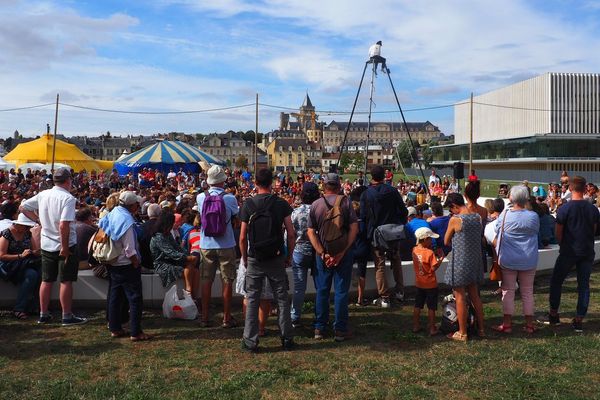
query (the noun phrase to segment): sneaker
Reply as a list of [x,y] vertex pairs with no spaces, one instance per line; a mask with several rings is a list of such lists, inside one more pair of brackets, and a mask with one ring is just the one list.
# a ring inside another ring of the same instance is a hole
[[292,320],[292,324],[291,322],[293,328],[296,329],[301,328],[303,326],[300,320],[294,320],[293,322]]
[[322,340],[324,336],[323,331],[319,329],[315,329],[314,332],[314,339],[318,340]]
[[396,293],[395,294],[395,298],[400,302],[404,301],[405,296],[403,292],[398,292]]
[[82,325],[88,322],[87,318],[78,317],[72,314],[71,318],[67,319],[62,319],[62,325],[63,327],[68,326]]
[[571,325],[573,329],[576,333],[582,333],[583,331],[583,327],[582,320],[573,319]]
[[281,340],[282,348],[284,351],[288,351],[293,349],[295,347],[295,343],[293,339],[291,338],[283,338],[282,336]]
[[559,314],[553,315],[549,313],[544,317],[538,319],[538,322],[543,324],[546,325],[556,326],[560,325],[560,319]]
[[250,347],[246,344],[244,340],[242,340],[241,343],[241,349],[246,352],[251,353],[258,353],[258,347]]
[[385,308],[390,308],[391,304],[390,305],[390,301],[388,298],[384,298],[380,297],[373,301],[373,305],[380,306],[378,307]]
[[47,314],[49,315],[41,316],[40,316],[37,322],[37,324],[48,324],[52,322],[53,318],[51,314]]
[[348,331],[345,332],[341,331],[335,331],[335,333],[334,340],[337,342],[342,342],[344,341],[352,338],[352,333]]

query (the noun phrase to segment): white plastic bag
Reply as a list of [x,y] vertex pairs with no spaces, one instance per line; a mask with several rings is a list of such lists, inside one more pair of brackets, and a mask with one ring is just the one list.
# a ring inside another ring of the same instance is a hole
[[176,283],[166,292],[163,303],[163,317],[170,319],[174,319],[193,320],[197,318],[198,314],[197,306],[189,293],[183,290],[182,289],[178,295],[178,288]]

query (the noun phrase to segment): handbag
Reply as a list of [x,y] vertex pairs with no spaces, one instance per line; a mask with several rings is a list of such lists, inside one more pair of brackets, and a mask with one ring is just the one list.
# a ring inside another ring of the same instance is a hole
[[501,266],[499,261],[500,257],[500,253],[504,229],[504,225],[507,217],[507,213],[506,212],[502,223],[498,246],[498,251],[493,260],[489,276],[490,281],[502,281],[502,275]]
[[397,243],[401,240],[406,238],[404,227],[404,225],[400,224],[385,224],[377,227],[374,232],[373,237],[373,247],[383,250],[390,250],[396,247]]
[[114,261],[120,256],[123,251],[122,245],[119,243],[114,241],[100,228],[94,237],[94,241],[92,245],[93,253],[92,251],[93,256],[99,263],[103,263],[110,264]]

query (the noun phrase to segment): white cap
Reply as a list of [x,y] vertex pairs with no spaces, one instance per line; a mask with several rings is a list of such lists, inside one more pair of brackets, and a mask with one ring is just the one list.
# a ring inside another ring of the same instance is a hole
[[429,237],[436,239],[439,238],[439,235],[435,233],[429,228],[425,227],[420,227],[422,228],[418,228],[415,232],[415,236],[418,241],[421,241]]
[[407,208],[408,212],[408,216],[410,216],[417,215],[417,211],[416,208],[411,206]]
[[137,203],[141,203],[143,199],[142,198],[142,197],[135,194],[134,192],[130,191],[123,191],[119,196],[119,204],[121,205],[128,206]]
[[533,192],[537,192],[539,190],[538,186],[534,186],[532,189]]

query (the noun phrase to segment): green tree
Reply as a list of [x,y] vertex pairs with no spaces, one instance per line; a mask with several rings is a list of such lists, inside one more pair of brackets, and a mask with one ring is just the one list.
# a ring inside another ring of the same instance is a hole
[[235,164],[235,165],[237,168],[244,169],[248,166],[248,160],[245,156],[241,155],[236,159]]
[[413,154],[413,149],[408,140],[403,140],[399,145],[397,149],[397,156],[399,160],[403,167],[407,168],[413,166],[413,156],[410,155]]
[[352,165],[353,161],[353,157],[348,153],[344,151],[341,156],[339,164],[340,172],[344,173],[343,172]]
[[361,171],[364,167],[365,162],[364,153],[362,152],[358,152],[353,155],[353,159],[352,166],[354,172]]
[[[246,141],[250,142],[254,144],[255,140],[255,133],[253,130],[249,130],[242,134],[242,138]],[[262,143],[262,140],[263,134],[259,132],[258,135],[258,143]]]
[[427,145],[422,147],[421,150],[422,159],[425,166],[425,167],[429,168],[433,160],[433,149],[430,147],[434,145],[434,143],[430,141]]

